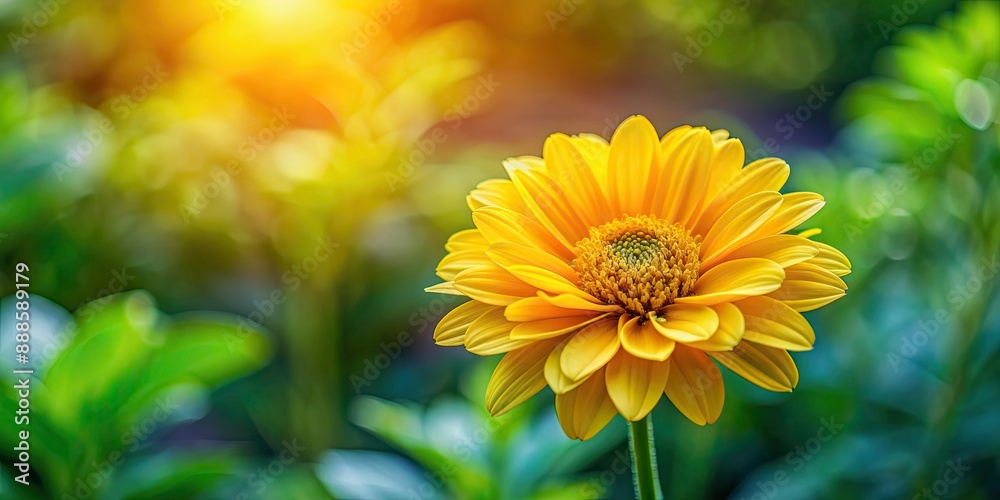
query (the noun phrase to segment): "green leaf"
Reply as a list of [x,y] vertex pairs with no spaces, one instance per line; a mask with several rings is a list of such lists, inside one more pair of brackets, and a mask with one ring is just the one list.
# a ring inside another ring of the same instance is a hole
[[192,450],[182,452],[168,451],[146,459],[115,473],[114,481],[110,487],[102,491],[102,495],[112,498],[154,499],[192,498],[198,495],[210,492],[224,482],[235,478],[241,469],[242,457],[220,450]]
[[[417,497],[431,499],[445,497],[444,492],[435,489],[426,495],[427,481],[420,469],[401,457],[388,453],[351,450],[334,450],[326,453],[317,469],[317,475],[332,494],[341,498],[411,498],[415,492]],[[420,490],[421,486],[425,486],[425,491]]]
[[144,292],[131,292],[105,298],[84,306],[77,313],[79,331],[71,345],[56,358],[43,380],[49,392],[44,402],[53,421],[68,429],[78,429],[85,422],[101,421],[112,416],[135,388],[136,373],[145,363],[152,349],[149,340],[153,340],[158,313],[151,296]]
[[261,330],[250,327],[245,321],[241,323],[238,316],[219,313],[195,312],[176,315],[172,321],[167,322],[161,344],[154,349],[139,375],[142,383],[136,392],[121,409],[121,415],[133,418],[147,408],[155,404],[155,400],[172,387],[189,384],[201,387],[213,388],[258,369],[267,363],[271,355],[270,343]]

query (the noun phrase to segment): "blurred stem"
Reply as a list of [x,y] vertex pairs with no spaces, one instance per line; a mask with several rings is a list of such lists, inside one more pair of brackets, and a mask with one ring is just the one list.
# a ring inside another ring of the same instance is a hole
[[[971,304],[958,312],[958,318],[951,336],[954,341],[950,362],[952,386],[950,394],[944,395],[944,410],[933,422],[931,435],[932,443],[928,448],[922,470],[913,486],[914,494],[920,494],[920,487],[933,483],[949,457],[949,446],[957,427],[960,408],[972,375],[969,371],[969,362],[978,336],[990,312],[990,307],[1000,289],[997,276],[992,276],[983,290],[971,300]],[[975,261],[971,268],[975,269],[981,259],[992,259],[1000,250],[989,228],[979,228],[978,231],[986,237],[977,244],[978,250],[974,255]]]
[[336,307],[331,306],[335,302],[326,280],[316,276],[303,284],[301,289],[289,296],[285,313],[285,321],[289,345],[288,360],[293,388],[290,404],[291,418],[290,438],[297,438],[309,443],[304,453],[308,456],[315,458],[325,449],[333,446],[336,426],[341,405],[341,395],[336,384],[338,363],[330,361],[339,359],[339,345]]
[[629,445],[631,462],[633,474],[633,480],[637,500],[654,500],[662,498],[656,462],[652,422],[648,415],[641,420],[628,423],[629,429]]
[[920,488],[933,484],[938,475],[945,467],[949,457],[949,447],[955,432],[960,409],[968,384],[968,362],[975,341],[984,320],[989,311],[988,306],[997,287],[993,286],[987,289],[984,300],[980,298],[975,306],[969,306],[961,313],[952,336],[957,344],[950,362],[952,373],[950,378],[953,382],[949,393],[939,395],[939,404],[944,406],[943,413],[935,418],[930,427],[930,435],[932,443],[927,449],[923,466],[917,481],[913,486],[914,495],[921,495]]

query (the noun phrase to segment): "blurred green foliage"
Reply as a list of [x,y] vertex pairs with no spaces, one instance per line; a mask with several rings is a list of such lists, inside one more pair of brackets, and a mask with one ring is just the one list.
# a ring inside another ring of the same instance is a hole
[[[186,470],[174,467],[168,475],[141,482],[120,481],[129,474],[116,469],[137,471],[146,467],[145,461],[156,455],[152,442],[174,426],[204,416],[208,391],[263,367],[270,358],[270,343],[260,331],[241,331],[234,317],[217,313],[191,313],[168,316],[157,310],[150,296],[140,291],[103,298],[82,307],[75,318],[48,338],[38,327],[56,318],[45,318],[48,307],[35,303],[33,323],[36,327],[35,352],[29,353],[36,368],[33,376],[5,373],[1,403],[4,413],[12,416],[26,393],[31,405],[21,428],[29,431],[32,494],[14,487],[12,492],[22,498],[40,497],[43,490],[52,497],[73,496],[80,498],[126,498],[155,490],[164,495],[191,494],[208,490],[220,480],[234,474],[241,460],[238,454],[215,451],[209,454],[187,454],[198,459]],[[20,437],[11,432],[0,436],[6,454],[14,463]],[[14,313],[14,300],[3,303],[7,313]],[[167,455],[185,454],[177,450]]]
[[[390,453],[352,450],[336,450],[328,453],[319,469],[320,476],[334,494],[342,498],[376,497],[381,498],[515,498],[548,499],[588,497],[608,493],[598,473],[582,474],[577,472],[622,443],[624,426],[610,430],[585,443],[566,440],[552,411],[537,412],[537,401],[499,417],[491,417],[480,400],[495,364],[483,363],[464,376],[468,381],[462,385],[463,396],[441,396],[427,406],[409,403],[400,404],[369,396],[360,396],[353,403],[351,421],[402,452],[419,466]],[[614,473],[631,477],[627,465],[627,448],[618,451],[624,462]]]

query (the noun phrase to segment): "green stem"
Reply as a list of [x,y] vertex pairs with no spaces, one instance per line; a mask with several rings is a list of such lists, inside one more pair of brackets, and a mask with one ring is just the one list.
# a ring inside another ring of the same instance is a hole
[[648,415],[637,422],[629,422],[629,446],[635,491],[637,500],[658,500],[663,498],[657,470],[652,423]]

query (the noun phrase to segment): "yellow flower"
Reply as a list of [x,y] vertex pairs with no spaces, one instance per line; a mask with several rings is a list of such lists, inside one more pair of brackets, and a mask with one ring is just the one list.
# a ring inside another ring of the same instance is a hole
[[444,317],[433,335],[439,345],[461,346],[478,355],[506,353],[493,374],[485,397],[488,410],[496,416],[510,410],[548,385],[556,393],[556,411],[564,432],[571,438],[588,439],[600,431],[617,412],[631,422],[643,419],[664,395],[688,418],[700,426],[718,420],[724,400],[723,379],[713,359],[751,382],[771,391],[789,391],[798,383],[798,372],[788,352],[810,350],[816,336],[801,312],[816,309],[845,295],[850,263],[840,251],[807,238],[820,231],[786,235],[823,207],[822,196],[808,192],[778,193],[790,174],[786,162],[771,157],[744,165],[744,148],[725,131],[681,126],[660,138],[647,118],[635,115],[619,126],[610,143],[597,136],[553,134],[544,144],[543,157],[516,157],[503,163],[510,178],[481,182],[466,198],[476,227],[451,236],[437,274],[446,282],[427,288],[431,292],[471,297]]

